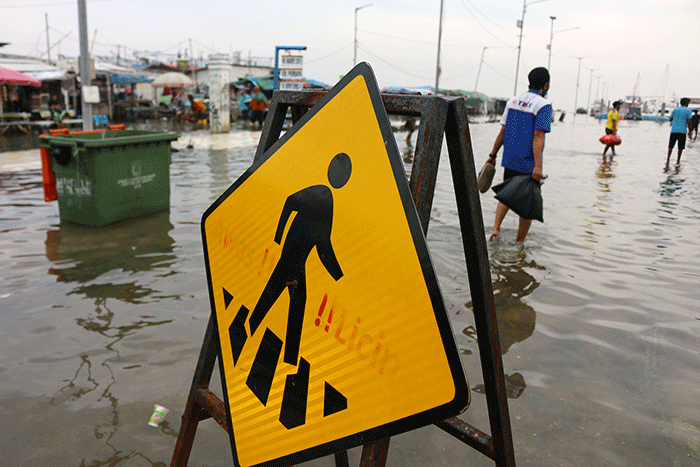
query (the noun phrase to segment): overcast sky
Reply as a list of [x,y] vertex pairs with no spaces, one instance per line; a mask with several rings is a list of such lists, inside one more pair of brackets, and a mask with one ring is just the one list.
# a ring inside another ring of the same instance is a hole
[[[124,51],[145,50],[173,53],[189,51],[191,38],[195,56],[241,51],[242,56],[273,57],[275,46],[304,46],[304,76],[332,84],[353,67],[355,9],[371,3],[357,13],[358,62],[367,60],[373,68],[380,86],[434,86],[436,79],[440,0],[262,0],[257,2],[238,0],[87,0],[87,20],[90,44],[94,55],[109,56]],[[551,60],[552,85],[549,96],[555,107],[573,111],[575,104],[585,106],[597,96],[612,100],[633,94],[636,84],[639,96],[700,97],[700,2],[694,0],[528,0],[524,23],[517,93],[526,91],[528,71],[537,66],[547,66],[552,25],[553,29]],[[444,0],[440,88],[474,90],[478,78],[477,90],[493,97],[509,97],[514,91],[520,28],[515,24],[523,15],[523,0]],[[0,42],[11,42],[0,52],[46,56],[46,14],[48,18],[50,44],[63,40],[50,51],[53,60],[59,54],[77,57],[79,48],[77,0],[0,0]]]

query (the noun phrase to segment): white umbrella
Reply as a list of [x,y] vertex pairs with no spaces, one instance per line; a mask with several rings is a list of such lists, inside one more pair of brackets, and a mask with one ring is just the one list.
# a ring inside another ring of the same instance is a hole
[[176,72],[167,72],[156,77],[151,83],[154,86],[158,86],[178,88],[183,87],[193,87],[194,83],[191,78],[186,75],[182,73]]

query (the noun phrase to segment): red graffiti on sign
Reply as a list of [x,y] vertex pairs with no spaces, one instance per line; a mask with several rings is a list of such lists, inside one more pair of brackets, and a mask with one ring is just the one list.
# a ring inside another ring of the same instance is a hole
[[[361,327],[362,319],[358,315],[355,319],[351,330],[346,328],[347,312],[343,309],[332,337],[340,344],[344,346],[348,351],[355,353],[356,357],[367,362],[371,367],[376,368],[380,375],[393,374],[399,369],[399,357],[391,353],[389,346],[385,342],[386,336],[383,331],[373,334],[365,332]],[[317,327],[322,328],[322,319],[328,304],[328,295],[325,294],[319,307],[318,316],[314,322]],[[333,306],[331,306],[326,319],[326,323],[323,327],[324,331],[328,333],[333,323]]]

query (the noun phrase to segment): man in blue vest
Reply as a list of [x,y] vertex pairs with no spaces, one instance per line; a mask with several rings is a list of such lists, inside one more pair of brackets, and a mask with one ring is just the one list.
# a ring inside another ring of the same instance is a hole
[[[552,106],[545,96],[550,86],[550,76],[547,68],[539,67],[532,70],[528,75],[529,85],[529,91],[514,97],[509,100],[500,122],[502,126],[493,146],[488,162],[495,165],[497,152],[503,145],[504,149],[502,165],[504,169],[504,180],[519,175],[531,175],[538,183],[543,177],[542,164],[545,133],[551,132]],[[501,224],[509,208],[504,204],[499,202],[492,232],[491,239],[498,237],[500,233]],[[523,242],[529,230],[532,220],[520,217],[516,241]]]

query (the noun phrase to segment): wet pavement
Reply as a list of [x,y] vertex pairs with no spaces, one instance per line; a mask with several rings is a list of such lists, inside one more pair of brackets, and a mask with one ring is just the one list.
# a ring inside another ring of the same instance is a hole
[[[621,145],[614,158],[602,158],[603,123],[583,116],[554,124],[545,146],[545,224],[534,223],[525,245],[514,243],[517,222],[511,213],[505,219],[500,240],[489,242],[489,257],[504,355],[517,464],[521,466],[642,465],[696,466],[700,464],[700,338],[699,292],[700,142],[689,142],[681,166],[665,166],[669,126],[651,122],[620,122]],[[44,203],[38,155],[31,161],[31,141],[12,141],[13,149],[0,154],[0,428],[2,466],[168,466],[209,314],[209,304],[199,223],[204,210],[250,165],[261,132],[236,128],[226,135],[211,135],[206,131],[160,123],[146,128],[181,132],[172,157],[170,210],[94,229],[60,222],[56,203]],[[460,417],[489,432],[470,299],[447,158],[442,158],[428,241],[472,392],[472,406]],[[392,438],[387,465],[493,466],[492,461],[431,426]],[[231,465],[229,437],[214,421],[201,422],[189,466]],[[483,163],[498,131],[497,123],[471,125],[476,164]],[[496,202],[489,192],[481,198],[486,229],[492,225]],[[155,403],[171,409],[159,428],[147,425]],[[396,140],[408,161],[412,152],[401,132]],[[308,465],[333,465],[332,457],[310,461]],[[219,395],[221,386],[216,370],[210,387]],[[350,450],[351,465],[358,463],[358,448]]]

